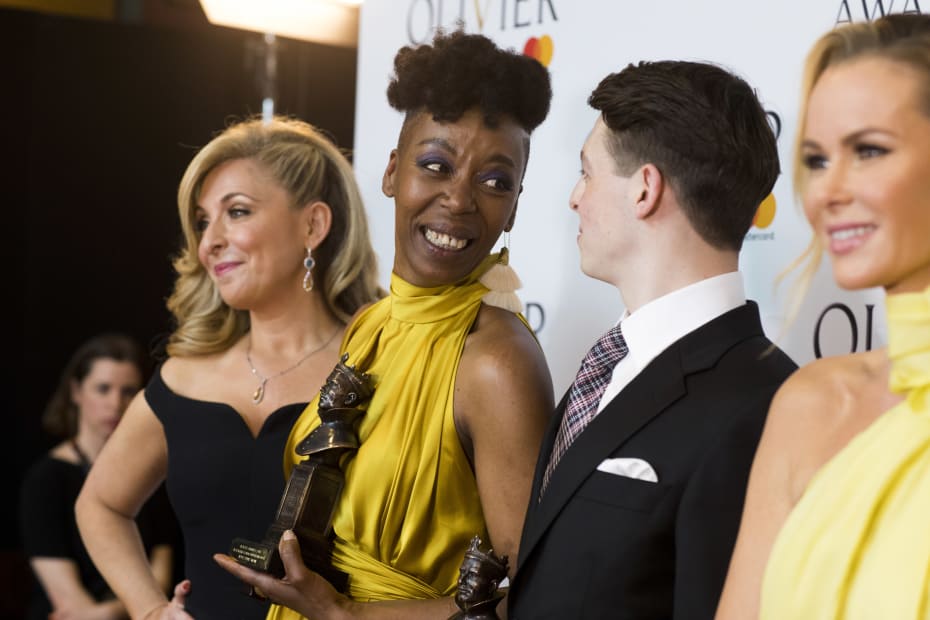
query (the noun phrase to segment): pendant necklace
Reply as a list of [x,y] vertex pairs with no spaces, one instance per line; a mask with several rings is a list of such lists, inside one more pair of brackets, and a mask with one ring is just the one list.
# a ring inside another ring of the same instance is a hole
[[246,359],[252,374],[259,380],[259,384],[253,393],[252,398],[253,404],[257,405],[261,403],[265,394],[265,387],[268,381],[284,375],[292,371],[298,367],[311,356],[328,346],[339,332],[338,327],[329,338],[320,346],[312,350],[291,366],[279,372],[267,377],[261,374],[254,365],[250,356],[252,343],[250,334],[249,343],[246,354]]

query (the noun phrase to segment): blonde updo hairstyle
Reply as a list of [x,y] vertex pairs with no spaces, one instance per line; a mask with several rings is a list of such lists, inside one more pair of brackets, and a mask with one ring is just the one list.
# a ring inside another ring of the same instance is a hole
[[184,241],[181,251],[173,264],[178,276],[167,306],[175,318],[176,328],[169,338],[167,353],[176,356],[209,354],[229,349],[249,328],[248,311],[233,309],[225,303],[198,257],[198,247],[201,235],[196,226],[197,203],[205,177],[220,164],[234,159],[248,159],[255,162],[288,192],[296,209],[315,201],[325,201],[333,214],[329,233],[314,253],[314,291],[321,294],[330,312],[344,323],[362,306],[384,295],[378,286],[376,257],[370,242],[366,215],[351,166],[337,147],[312,126],[299,120],[277,117],[265,124],[261,119],[251,119],[229,127],[198,152],[185,171],[178,190],[178,207]]
[[[806,188],[809,172],[804,165],[802,144],[806,125],[808,102],[812,91],[820,78],[829,68],[851,61],[866,58],[880,58],[909,67],[922,77],[919,86],[923,113],[930,118],[930,15],[910,14],[894,14],[869,22],[844,25],[825,34],[814,44],[806,59],[802,83],[800,108],[794,145],[792,169],[795,197],[800,201]],[[790,265],[786,272],[802,267],[796,285],[795,293],[788,316],[796,316],[804,293],[808,289],[821,261],[824,249],[815,234],[805,252]]]

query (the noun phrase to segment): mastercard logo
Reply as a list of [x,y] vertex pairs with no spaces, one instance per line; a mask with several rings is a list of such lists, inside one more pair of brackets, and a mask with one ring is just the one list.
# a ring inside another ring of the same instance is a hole
[[763,201],[758,208],[752,222],[753,227],[762,229],[767,228],[773,222],[776,211],[776,202],[774,194],[770,193]]
[[540,37],[532,37],[527,40],[523,50],[524,55],[534,58],[544,66],[548,67],[552,59],[554,46],[550,35],[544,35]]

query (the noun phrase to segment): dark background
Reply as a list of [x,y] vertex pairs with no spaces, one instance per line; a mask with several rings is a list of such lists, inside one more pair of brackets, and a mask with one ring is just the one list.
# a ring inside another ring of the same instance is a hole
[[[147,346],[172,327],[164,302],[174,281],[170,261],[181,242],[175,200],[179,179],[196,150],[231,121],[261,111],[261,89],[257,74],[261,35],[208,25],[196,0],[149,2],[129,19],[95,20],[0,8],[0,97],[5,151],[2,179],[3,298],[12,342],[4,354],[2,389],[6,438],[0,469],[4,508],[0,513],[0,619],[21,618],[31,576],[21,554],[17,513],[19,483],[28,465],[55,443],[39,427],[40,414],[70,354],[86,339],[102,331],[123,330]],[[279,39],[276,112],[297,116],[327,130],[341,148],[353,145],[356,50]]]

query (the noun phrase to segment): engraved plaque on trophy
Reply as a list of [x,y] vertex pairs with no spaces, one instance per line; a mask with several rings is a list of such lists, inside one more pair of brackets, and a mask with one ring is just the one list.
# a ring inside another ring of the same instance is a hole
[[344,354],[321,389],[318,410],[322,422],[297,446],[296,453],[308,457],[295,466],[288,480],[274,520],[260,542],[239,538],[233,539],[230,554],[238,563],[283,578],[284,570],[278,551],[279,540],[285,530],[292,529],[298,539],[304,564],[325,578],[340,592],[344,592],[347,584],[347,574],[331,566],[332,536],[332,517],[344,484],[344,475],[340,466],[344,457],[358,450],[359,442],[354,427],[356,421],[364,412],[358,408],[371,397],[373,390],[371,377],[345,364],[349,354]]
[[508,556],[497,557],[492,550],[484,551],[480,550],[481,540],[475,535],[466,551],[459,571],[460,575],[454,600],[460,610],[448,620],[499,620],[495,609],[505,593],[498,591],[498,587],[503,579],[507,576]]

